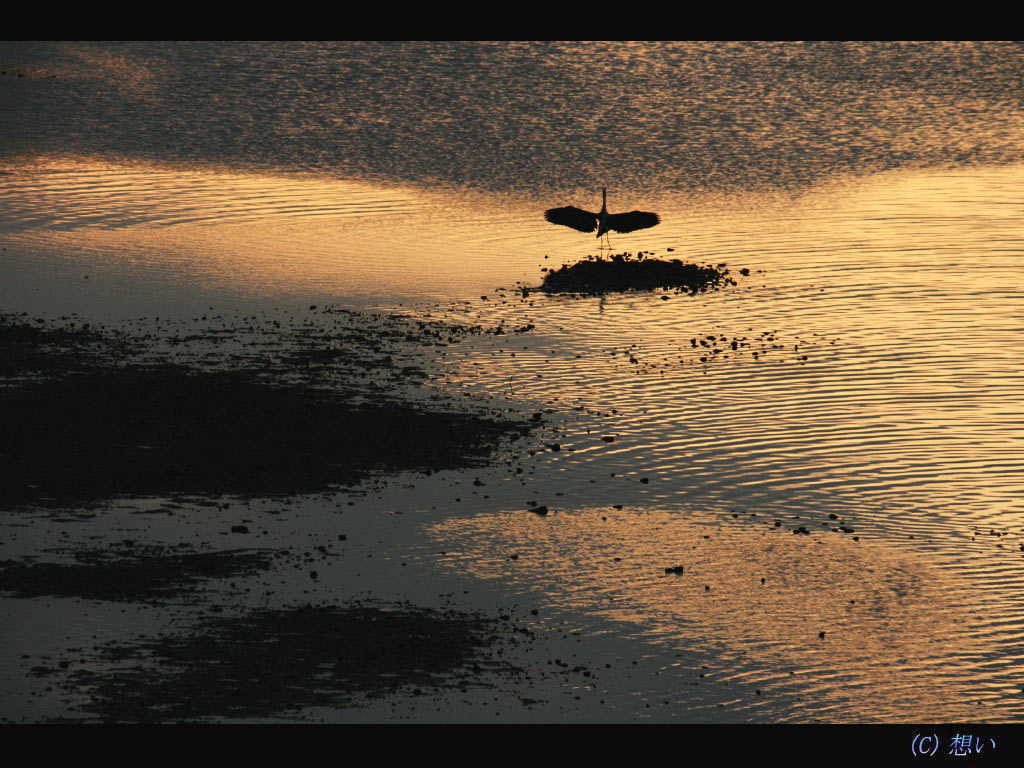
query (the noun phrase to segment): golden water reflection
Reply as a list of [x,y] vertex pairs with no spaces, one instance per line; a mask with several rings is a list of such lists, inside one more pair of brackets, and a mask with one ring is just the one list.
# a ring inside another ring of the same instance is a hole
[[[4,266],[9,277],[5,304],[14,308],[22,297],[66,309],[123,316],[186,291],[221,300],[243,299],[272,305],[283,300],[359,303],[407,299],[443,299],[494,288],[494,281],[515,282],[541,257],[524,251],[509,260],[510,238],[504,206],[474,208],[465,195],[308,175],[268,174],[213,168],[182,169],[142,164],[115,164],[91,158],[71,159],[25,160],[0,176],[0,228],[7,250]],[[86,275],[102,284],[103,292],[78,306],[69,294]],[[55,284],[67,289],[56,294]]]
[[[970,682],[998,649],[972,630],[972,600],[958,583],[920,558],[881,543],[856,541],[844,533],[793,534],[800,521],[786,520],[778,528],[769,520],[740,517],[720,526],[697,525],[682,515],[653,510],[602,508],[555,513],[543,518],[520,510],[451,520],[429,527],[429,535],[448,550],[447,565],[483,579],[498,579],[510,585],[534,586],[548,606],[582,612],[590,623],[589,631],[655,640],[667,648],[718,649],[722,663],[712,678],[756,683],[761,693],[749,712],[750,719],[856,721],[999,719],[999,688]],[[797,679],[809,700],[784,700],[783,692]],[[664,570],[682,565],[682,574]]]
[[[24,269],[30,293],[63,265],[100,263],[111,291],[149,287],[151,293],[180,286],[207,293],[274,300],[282,296],[372,301],[474,298],[498,285],[539,284],[545,270],[596,252],[595,238],[547,224],[539,212],[557,203],[592,207],[600,192],[577,192],[558,199],[327,178],[322,175],[268,174],[211,167],[180,168],[138,163],[113,163],[89,157],[28,159],[10,164],[0,179],[0,228],[8,248],[8,265]],[[709,261],[766,270],[769,277],[743,280],[743,290],[764,286],[756,309],[763,312],[768,302],[795,302],[792,311],[829,307],[860,327],[873,327],[873,315],[880,311],[911,328],[921,320],[921,295],[954,291],[987,300],[993,292],[1014,291],[1013,271],[1024,240],[1024,166],[948,171],[915,171],[838,178],[800,194],[698,195],[609,189],[618,207],[657,210],[663,222],[656,228],[614,238],[615,250],[646,251],[702,262]]]
[[[535,326],[529,333],[476,338],[438,352],[448,383],[485,397],[507,397],[526,407],[584,408],[592,419],[563,434],[548,477],[525,473],[541,492],[556,486],[585,511],[540,520],[523,512],[447,521],[436,535],[457,538],[464,555],[452,566],[537,587],[551,599],[666,642],[718,642],[759,662],[752,674],[778,687],[791,672],[819,693],[817,706],[846,719],[986,718],[975,702],[1024,716],[1019,695],[1024,608],[1019,601],[1024,474],[1019,272],[1024,237],[1024,166],[901,172],[843,179],[793,199],[765,194],[732,198],[616,195],[622,205],[659,211],[661,226],[612,240],[617,247],[751,269],[734,289],[694,297],[658,292],[583,299],[494,291],[595,251],[595,239],[545,223],[538,212],[553,204],[587,205],[587,199],[546,200],[313,178],[102,164],[88,160],[18,170],[0,176],[3,253],[0,303],[6,311],[80,312],[86,316],[181,315],[241,297],[262,309],[290,300],[302,308],[336,301],[393,306],[403,300],[442,300],[423,311],[486,328]],[[871,540],[736,527],[710,537],[677,513],[732,505],[767,515],[842,513],[869,527]],[[652,512],[621,514],[591,509],[605,500]],[[690,342],[710,335],[725,342],[716,356]],[[973,531],[993,528],[1008,538],[975,541]],[[607,480],[650,473],[651,485]],[[811,709],[775,712],[797,720]],[[732,349],[727,340],[745,338],[753,345]],[[685,566],[681,576],[663,574],[676,563]]]

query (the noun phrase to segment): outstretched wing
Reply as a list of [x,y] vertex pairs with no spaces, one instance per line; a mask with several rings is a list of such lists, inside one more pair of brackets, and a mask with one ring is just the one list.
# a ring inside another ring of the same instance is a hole
[[619,233],[626,233],[641,229],[652,227],[660,223],[660,219],[658,215],[654,213],[637,211],[633,211],[625,213],[608,215],[608,228]]
[[554,208],[545,211],[544,216],[547,221],[572,228],[584,232],[593,232],[597,226],[597,214],[574,207],[573,206]]

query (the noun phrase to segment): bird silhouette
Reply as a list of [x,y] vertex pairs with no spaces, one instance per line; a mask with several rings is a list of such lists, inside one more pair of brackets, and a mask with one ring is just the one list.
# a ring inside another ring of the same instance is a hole
[[607,210],[607,201],[606,188],[602,188],[602,208],[598,214],[570,206],[549,209],[544,212],[545,219],[552,223],[569,227],[584,232],[592,232],[596,227],[598,238],[612,231],[626,233],[655,226],[660,223],[660,217],[656,213],[636,211],[610,215]]

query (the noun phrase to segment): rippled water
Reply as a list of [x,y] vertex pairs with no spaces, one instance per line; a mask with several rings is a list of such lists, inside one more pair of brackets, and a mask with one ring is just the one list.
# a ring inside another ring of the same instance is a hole
[[[668,659],[695,646],[716,648],[715,680],[745,692],[687,701],[679,718],[754,720],[1018,720],[1024,713],[1024,605],[1018,587],[1024,574],[1024,383],[1020,268],[1024,230],[1020,47],[994,44],[421,45],[3,45],[0,49],[0,162],[0,308],[52,316],[73,312],[105,320],[157,315],[186,318],[208,306],[242,309],[333,304],[382,307],[534,331],[472,340],[437,359],[439,373],[475,398],[552,411],[550,432],[518,475],[499,466],[487,479],[489,492],[452,508],[448,488],[428,483],[399,501],[413,510],[447,501],[450,514],[428,517],[417,532],[424,552],[445,549],[431,572],[468,574],[515,594],[534,594],[593,632],[652,644]],[[658,210],[661,226],[612,239],[614,248],[728,265],[739,285],[711,294],[645,293],[585,298],[521,296],[515,284],[536,285],[546,270],[597,251],[595,238],[544,223],[539,212],[553,205],[595,206],[601,186],[608,186],[610,210]],[[551,506],[547,519],[525,513],[527,500]],[[667,663],[687,692],[692,671]]]

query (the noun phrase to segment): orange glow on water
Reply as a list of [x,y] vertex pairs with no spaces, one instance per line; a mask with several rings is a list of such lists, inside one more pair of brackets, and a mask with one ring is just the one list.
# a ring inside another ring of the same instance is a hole
[[[689,642],[713,642],[731,654],[733,674],[782,691],[797,677],[815,704],[773,703],[772,718],[864,720],[987,719],[975,702],[1015,716],[1023,607],[1014,586],[1024,575],[1017,548],[1024,532],[1024,428],[1020,420],[1024,345],[1017,316],[1022,294],[1017,278],[1024,239],[1024,167],[881,174],[833,182],[802,195],[697,196],[642,199],[609,190],[610,206],[656,210],[663,220],[656,228],[612,238],[618,248],[729,266],[739,285],[696,297],[660,291],[584,298],[520,296],[515,281],[537,286],[543,272],[595,252],[595,239],[545,223],[539,213],[552,204],[588,205],[587,195],[551,200],[247,173],[82,163],[28,168],[0,177],[5,247],[0,302],[11,311],[183,316],[231,303],[257,308],[343,303],[404,308],[471,325],[533,330],[483,337],[439,351],[436,367],[445,381],[474,396],[584,414],[560,428],[561,452],[542,452],[528,460],[551,463],[547,489],[564,495],[565,512],[540,521],[524,512],[452,516],[430,536],[459,542],[447,567],[544,593],[553,603],[593,618],[600,631],[649,639],[668,649]],[[855,522],[859,543],[842,534],[792,535],[790,517],[828,522],[830,513]],[[735,505],[784,527],[705,526]],[[972,534],[992,529],[1011,537],[998,549]],[[686,569],[678,578],[663,571],[677,563]],[[601,505],[617,502],[627,511],[613,514]],[[986,670],[976,689],[965,683]]]
[[[975,698],[994,695],[970,685],[970,675],[999,652],[973,624],[975,597],[922,558],[908,555],[877,541],[856,541],[849,534],[831,533],[815,521],[787,519],[777,529],[772,519],[733,518],[721,525],[694,525],[691,517],[649,510],[603,508],[538,517],[522,511],[449,520],[428,529],[439,545],[461,547],[447,562],[478,577],[539,590],[548,605],[584,612],[597,629],[651,639],[683,651],[694,647],[724,649],[720,667],[700,675],[706,685],[741,681],[759,686],[765,697],[744,705],[755,718],[760,706],[774,706],[796,677],[815,689],[815,706],[833,721],[886,722],[923,718],[944,721],[979,717]],[[808,718],[798,701],[778,720]],[[817,529],[810,535],[793,535],[800,524]],[[689,673],[695,681],[705,666]],[[665,572],[682,565],[682,573]]]

